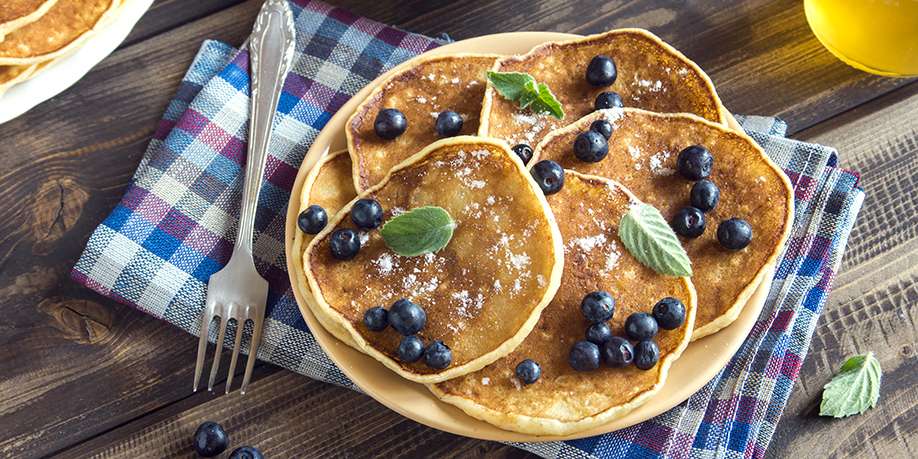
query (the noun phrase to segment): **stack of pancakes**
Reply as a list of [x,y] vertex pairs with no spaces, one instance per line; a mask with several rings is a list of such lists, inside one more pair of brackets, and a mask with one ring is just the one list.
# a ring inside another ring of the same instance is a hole
[[[707,74],[683,55],[646,30],[624,29],[568,41],[545,43],[520,56],[458,54],[419,58],[381,83],[357,109],[347,123],[348,150],[328,154],[309,172],[302,191],[300,211],[317,204],[329,213],[328,225],[316,236],[297,230],[292,251],[292,281],[320,323],[340,340],[368,354],[408,380],[424,383],[438,398],[503,429],[539,435],[567,435],[619,418],[651,398],[664,384],[670,367],[692,340],[717,332],[736,319],[752,293],[772,269],[789,233],[793,212],[791,187],[786,177],[740,129],[721,103]],[[708,230],[696,239],[680,239],[692,262],[693,278],[664,276],[640,263],[617,237],[621,218],[635,203],[652,203],[667,219],[687,204],[691,182],[675,176],[677,153],[692,145],[704,145],[716,158],[712,179],[721,188],[720,202],[708,215]],[[573,370],[567,361],[572,344],[583,339],[587,322],[579,311],[582,297],[600,289],[616,298],[616,312],[609,323],[615,336],[624,336],[624,320],[633,312],[648,312],[663,297],[677,297],[686,307],[685,323],[673,330],[661,330],[655,338],[660,350],[660,361],[648,370],[606,367],[587,372]],[[456,223],[453,238],[443,250],[416,257],[399,256],[385,244],[378,230],[359,230],[362,247],[354,259],[343,261],[330,256],[329,239],[334,229],[353,228],[348,210],[361,198],[377,199],[384,211],[383,222],[412,208],[435,205],[447,210]],[[400,361],[396,351],[401,336],[394,330],[370,331],[362,322],[364,312],[375,306],[388,307],[401,297],[423,306],[428,324],[419,334],[424,341],[441,340],[452,349],[452,363],[442,370]],[[525,72],[549,86],[567,113],[563,119],[532,112],[502,97],[486,79],[486,71]],[[600,118],[612,123],[608,157],[596,163],[580,162],[572,152],[573,139]],[[733,217],[749,221],[755,233],[750,245],[732,252],[717,244],[715,223]],[[553,159],[566,169],[561,191],[545,196],[527,170],[541,159]],[[584,80],[586,66],[597,54],[613,57],[619,74],[611,86],[596,88]],[[374,133],[374,117],[385,108],[397,108],[409,120],[406,131],[392,140],[383,139]],[[440,139],[433,125],[443,110],[457,111],[464,120],[460,134]],[[533,384],[522,384],[513,371],[524,358],[539,362],[542,376]],[[620,94],[625,108],[594,110],[593,101],[600,92],[612,90]],[[531,146],[535,156],[525,165],[510,147],[522,143]]]
[[73,53],[93,34],[112,20],[121,4],[122,0],[3,0],[0,10],[0,95],[15,84],[31,79],[42,69],[55,60]]

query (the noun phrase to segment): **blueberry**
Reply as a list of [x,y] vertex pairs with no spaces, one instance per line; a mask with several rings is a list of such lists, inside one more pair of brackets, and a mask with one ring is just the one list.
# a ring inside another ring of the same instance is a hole
[[525,359],[516,366],[515,373],[517,378],[525,384],[533,384],[541,377],[541,369],[538,363],[530,359]]
[[208,421],[201,424],[197,429],[194,435],[194,448],[198,455],[204,457],[215,457],[224,451],[229,446],[229,439],[227,434],[221,425],[215,422]]
[[608,140],[611,136],[613,131],[613,127],[611,123],[603,119],[599,119],[591,123],[590,130],[600,133],[604,138]]
[[550,195],[560,191],[564,183],[564,170],[558,163],[551,160],[543,160],[536,163],[533,167],[531,173],[537,183],[545,195]]
[[659,349],[656,343],[651,340],[644,340],[639,342],[634,348],[634,363],[636,367],[642,370],[648,370],[655,366],[659,359]]
[[389,309],[388,318],[389,322],[396,331],[405,336],[412,335],[423,329],[426,324],[427,319],[426,312],[418,305],[404,298],[396,301]]
[[455,111],[448,110],[446,111],[440,112],[436,120],[436,131],[440,137],[451,137],[459,134],[463,126],[463,118]]
[[580,133],[576,138],[573,145],[575,156],[580,160],[586,162],[598,162],[607,156],[608,152],[608,144],[606,138],[597,131],[590,130],[585,132]]
[[361,246],[356,232],[351,229],[338,229],[331,233],[329,244],[332,256],[337,259],[342,260],[350,260],[356,256]]
[[365,311],[363,318],[363,322],[366,327],[367,328],[372,331],[383,331],[388,325],[388,312],[383,307],[375,306]]
[[532,158],[533,154],[533,149],[529,145],[525,144],[518,144],[514,146],[513,145],[512,149],[516,155],[520,158],[524,165],[527,165]]
[[599,368],[600,354],[599,347],[595,344],[588,341],[582,340],[575,343],[570,351],[568,361],[570,366],[577,371],[590,371]]
[[629,341],[623,338],[617,336],[612,338],[603,345],[602,350],[603,357],[606,364],[612,367],[624,367],[632,363],[634,356],[634,349]]
[[233,450],[228,459],[264,459],[264,455],[257,448],[249,446],[242,446]]
[[720,223],[717,230],[717,239],[723,247],[732,250],[740,250],[748,246],[751,241],[753,236],[751,227],[747,221],[739,218],[731,218]]
[[374,199],[359,199],[352,207],[350,213],[351,219],[359,228],[372,229],[381,225],[383,216],[383,210],[379,202]]
[[707,149],[699,145],[693,145],[682,150],[677,157],[677,170],[684,178],[695,181],[708,177],[711,173],[713,165],[713,157]]
[[671,297],[666,297],[657,302],[652,311],[652,315],[660,328],[667,330],[673,330],[679,328],[684,322],[686,313],[684,304],[678,299]]
[[397,349],[397,355],[400,361],[407,363],[411,363],[419,360],[424,353],[424,344],[421,338],[416,335],[409,335],[402,338]]
[[615,92],[610,91],[601,93],[594,99],[594,109],[596,110],[609,109],[619,107],[623,107],[623,103],[619,94]]
[[617,75],[617,71],[615,63],[613,59],[604,55],[598,55],[593,57],[588,66],[585,74],[587,82],[593,86],[608,86],[615,82]]
[[703,212],[695,207],[685,207],[676,212],[671,221],[670,224],[675,233],[688,238],[695,238],[703,234],[706,224],[706,220]]
[[658,331],[658,324],[652,315],[642,312],[632,313],[625,321],[625,331],[628,337],[635,341],[644,340],[648,340],[654,337]]
[[297,221],[299,229],[305,233],[310,234],[317,234],[326,226],[328,219],[326,211],[321,206],[315,205],[311,205],[299,214]]
[[580,307],[583,316],[592,323],[604,322],[612,318],[615,308],[615,303],[614,299],[608,292],[602,291],[595,291],[588,294],[582,299]]
[[714,209],[719,201],[720,191],[718,187],[711,181],[707,179],[701,179],[694,183],[691,189],[690,196],[690,202],[692,206],[698,208],[703,212],[707,212]]
[[391,140],[401,135],[406,131],[408,124],[407,119],[401,111],[393,108],[388,108],[380,111],[377,115],[374,122],[374,129],[377,136],[384,139]]
[[599,322],[591,325],[587,328],[586,335],[586,339],[594,344],[601,345],[611,339],[612,335],[611,329],[607,322]]
[[428,367],[436,369],[442,369],[446,368],[451,364],[452,356],[450,348],[441,341],[437,340],[428,345],[424,353],[425,362]]

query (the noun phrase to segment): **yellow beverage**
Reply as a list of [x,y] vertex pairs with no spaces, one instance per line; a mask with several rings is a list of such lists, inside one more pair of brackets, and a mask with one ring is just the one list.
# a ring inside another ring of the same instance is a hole
[[821,43],[836,56],[851,66],[868,72],[890,76],[918,76],[918,0],[805,0],[805,13],[810,26]]

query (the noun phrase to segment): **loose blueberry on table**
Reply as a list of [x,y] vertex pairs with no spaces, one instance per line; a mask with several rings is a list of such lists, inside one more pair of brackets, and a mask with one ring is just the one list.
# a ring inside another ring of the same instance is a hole
[[617,77],[617,68],[614,61],[611,57],[603,55],[598,55],[593,57],[587,67],[585,75],[586,80],[590,85],[599,87],[604,86],[608,86],[614,83]]
[[714,209],[719,201],[720,191],[715,183],[708,179],[702,179],[695,182],[692,187],[690,193],[690,205],[697,208],[703,212],[707,212]]
[[593,121],[590,126],[590,130],[600,133],[604,138],[608,140],[611,136],[613,132],[613,128],[612,124],[608,121],[602,119],[598,119],[600,120]]
[[450,348],[441,341],[439,340],[435,340],[425,349],[424,354],[425,362],[428,367],[435,369],[442,369],[446,368],[451,364],[452,356]]
[[375,306],[365,311],[363,319],[364,326],[372,331],[383,331],[388,325],[388,312],[382,306]]
[[237,448],[230,453],[229,459],[264,459],[264,456],[259,449],[251,446],[244,446]]
[[460,114],[454,111],[448,110],[439,113],[435,125],[436,132],[442,137],[450,137],[458,135],[461,131],[463,126],[463,120]]
[[560,191],[564,183],[564,170],[558,163],[551,160],[543,160],[536,163],[533,167],[531,173],[536,182],[545,195],[550,195]]
[[656,343],[651,340],[645,340],[637,343],[637,344],[634,348],[634,363],[636,367],[642,370],[648,370],[655,366],[659,359],[660,352]]
[[608,144],[606,138],[597,131],[590,130],[581,133],[576,137],[573,145],[573,149],[576,157],[581,161],[588,162],[596,162],[600,161],[606,157],[608,153]]
[[581,371],[590,371],[595,370],[599,367],[600,359],[600,352],[599,348],[596,344],[582,339],[574,344],[570,351],[568,360],[569,364],[574,370]]
[[681,236],[689,238],[695,238],[703,234],[706,224],[706,220],[703,212],[695,207],[684,207],[675,213],[670,223],[670,225],[675,233]]
[[594,109],[599,110],[617,108],[624,107],[620,94],[610,91],[601,93],[594,99]]
[[214,457],[225,451],[229,444],[229,439],[227,434],[221,425],[215,422],[208,421],[201,424],[197,429],[194,435],[194,448],[198,455],[204,457]]
[[397,353],[399,360],[405,363],[411,363],[420,359],[424,353],[424,345],[423,340],[416,335],[409,335],[402,338],[397,349]]
[[582,299],[580,307],[583,316],[592,323],[604,322],[610,320],[614,314],[615,306],[614,298],[607,292],[603,291],[596,291],[588,294]]
[[631,343],[627,340],[621,337],[615,336],[605,343],[602,348],[603,359],[608,366],[615,367],[624,367],[631,364],[634,358],[634,349]]
[[667,330],[673,330],[679,328],[684,323],[686,316],[686,312],[684,304],[678,299],[671,297],[666,297],[657,302],[653,308],[652,315],[660,328]]
[[401,334],[405,336],[414,335],[425,327],[427,319],[426,312],[418,305],[406,299],[398,299],[390,308],[388,314],[388,320],[392,327]]
[[525,359],[516,366],[515,373],[516,377],[524,384],[528,385],[536,382],[541,377],[541,369],[538,363],[530,359]]
[[328,219],[326,211],[320,205],[310,205],[303,211],[299,215],[297,219],[297,224],[300,230],[308,234],[317,234],[326,226]]
[[339,260],[349,260],[354,258],[360,250],[360,242],[357,233],[351,229],[338,229],[331,233],[329,242],[330,250],[333,257]]
[[406,131],[408,125],[408,121],[402,112],[393,108],[388,108],[380,111],[377,115],[374,122],[374,131],[378,137],[388,140],[394,139],[402,134]]
[[533,154],[533,149],[529,145],[525,144],[518,144],[514,146],[513,145],[512,149],[516,155],[520,158],[524,165],[527,165],[532,158]]
[[652,339],[658,332],[658,325],[654,317],[649,314],[642,312],[637,312],[632,314],[625,320],[625,331],[628,337],[637,341]]
[[600,346],[612,338],[612,332],[610,327],[607,322],[597,322],[599,323],[594,323],[589,326],[586,331],[586,339],[591,342]]
[[381,225],[383,217],[383,209],[379,202],[374,199],[368,199],[364,198],[355,202],[351,209],[350,214],[352,222],[360,228],[367,229],[374,229]]
[[718,227],[717,232],[717,239],[722,246],[730,250],[740,250],[748,246],[753,237],[751,225],[746,221],[738,218],[732,218],[722,222]]
[[682,150],[677,157],[677,172],[683,177],[689,180],[696,181],[709,177],[713,167],[713,157],[709,151],[704,147],[699,145],[693,145]]

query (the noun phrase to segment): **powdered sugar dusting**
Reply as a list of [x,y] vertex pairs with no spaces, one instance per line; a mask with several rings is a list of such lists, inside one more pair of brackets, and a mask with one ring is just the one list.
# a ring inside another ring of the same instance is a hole
[[659,176],[668,176],[674,174],[675,170],[664,165],[672,155],[672,152],[666,150],[662,150],[656,153],[649,158],[649,167],[653,174]]
[[524,141],[528,144],[532,144],[538,134],[547,126],[543,116],[531,113],[519,113],[513,113],[513,121],[520,127],[519,131],[511,136],[511,143],[516,143]]
[[371,262],[376,266],[379,273],[384,276],[392,273],[394,266],[394,260],[391,254],[385,252]]

